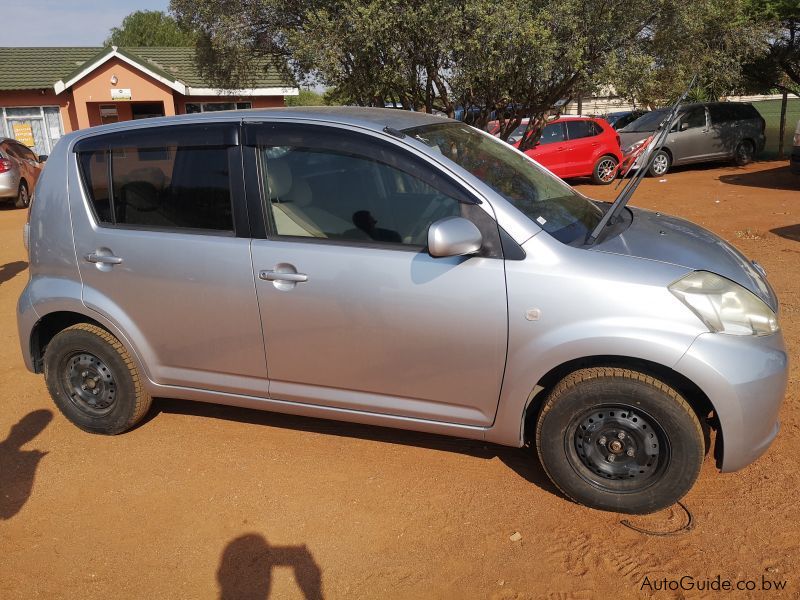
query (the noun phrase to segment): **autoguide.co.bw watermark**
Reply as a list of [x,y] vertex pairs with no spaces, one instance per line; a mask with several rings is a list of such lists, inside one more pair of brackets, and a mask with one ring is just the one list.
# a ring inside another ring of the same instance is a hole
[[719,574],[714,578],[700,578],[686,575],[676,579],[664,578],[655,579],[645,575],[640,586],[640,591],[656,592],[661,591],[716,591],[720,592],[735,591],[774,591],[781,592],[786,590],[787,581],[776,579],[761,575],[760,579],[751,579],[733,580],[722,578]]

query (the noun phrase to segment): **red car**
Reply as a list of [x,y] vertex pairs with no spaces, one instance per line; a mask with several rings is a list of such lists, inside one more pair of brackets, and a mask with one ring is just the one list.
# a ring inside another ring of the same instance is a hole
[[[565,116],[549,122],[543,129],[541,137],[534,147],[525,151],[526,154],[561,178],[591,176],[596,184],[609,184],[615,179],[622,157],[619,134],[602,118],[575,117]],[[517,147],[527,125],[527,119],[509,136],[508,142]],[[499,131],[499,123],[492,121],[488,131],[496,136]]]

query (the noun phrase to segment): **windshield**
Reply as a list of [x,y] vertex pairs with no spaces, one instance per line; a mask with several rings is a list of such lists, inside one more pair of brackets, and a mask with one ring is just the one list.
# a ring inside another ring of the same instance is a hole
[[670,109],[660,109],[647,113],[621,129],[618,130],[621,132],[651,132],[656,130],[660,124],[670,112]]
[[566,244],[583,243],[602,217],[601,209],[560,180],[533,163],[525,156],[508,145],[473,128],[459,123],[443,123],[407,129],[403,132],[440,152],[447,158],[480,179],[555,238]]

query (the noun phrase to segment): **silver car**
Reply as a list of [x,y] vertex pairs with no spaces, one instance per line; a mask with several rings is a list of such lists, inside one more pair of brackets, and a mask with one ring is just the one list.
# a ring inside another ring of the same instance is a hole
[[[653,158],[649,171],[650,176],[663,176],[673,166],[719,161],[732,161],[741,166],[749,163],[765,147],[765,120],[750,103],[722,102],[704,104],[696,103],[682,106],[679,115],[668,136],[665,146]],[[619,130],[623,154],[627,155],[637,150],[655,130],[670,109],[660,109],[646,114]]]
[[28,147],[13,139],[0,137],[0,200],[11,200],[17,208],[25,208],[29,206],[31,196],[42,169],[42,164],[47,157],[34,154]]
[[31,276],[18,304],[19,339],[27,368],[43,375],[57,407],[77,426],[92,433],[115,434],[131,429],[146,413],[153,397],[173,397],[463,437],[511,446],[535,445],[545,470],[565,495],[588,506],[644,514],[674,504],[695,482],[715,429],[717,463],[723,471],[739,470],[764,452],[777,433],[779,410],[787,384],[787,358],[777,316],[778,302],[761,268],[715,235],[687,221],[639,209],[624,209],[591,245],[586,239],[609,207],[582,196],[512,147],[462,123],[414,112],[337,107],[202,114],[109,125],[71,133],[58,143],[41,179],[25,233]]

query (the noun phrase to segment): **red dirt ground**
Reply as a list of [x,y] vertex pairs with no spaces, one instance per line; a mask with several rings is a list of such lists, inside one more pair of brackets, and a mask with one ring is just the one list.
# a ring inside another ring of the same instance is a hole
[[[0,558],[0,598],[217,598],[288,598],[324,596],[330,598],[625,598],[649,595],[642,581],[680,578],[752,580],[757,590],[732,596],[758,596],[763,581],[788,581],[787,590],[762,597],[800,597],[800,519],[797,507],[800,424],[800,178],[790,175],[784,163],[762,162],[745,168],[723,167],[687,169],[644,181],[632,204],[687,217],[722,235],[764,266],[782,302],[781,320],[792,361],[789,390],[782,412],[782,431],[768,453],[745,471],[719,475],[709,457],[697,484],[684,500],[696,524],[690,532],[670,537],[649,537],[623,526],[619,515],[590,510],[565,500],[547,480],[531,451],[497,447],[476,442],[228,408],[158,400],[145,423],[130,433],[112,438],[89,435],[73,427],[53,407],[42,378],[24,370],[17,338],[14,306],[27,277],[21,234],[25,211],[0,209]],[[637,526],[661,530],[680,528],[686,515],[670,508],[656,515],[629,519]],[[614,189],[580,184],[583,193],[611,199]],[[662,593],[658,597],[702,597],[691,591]]]

